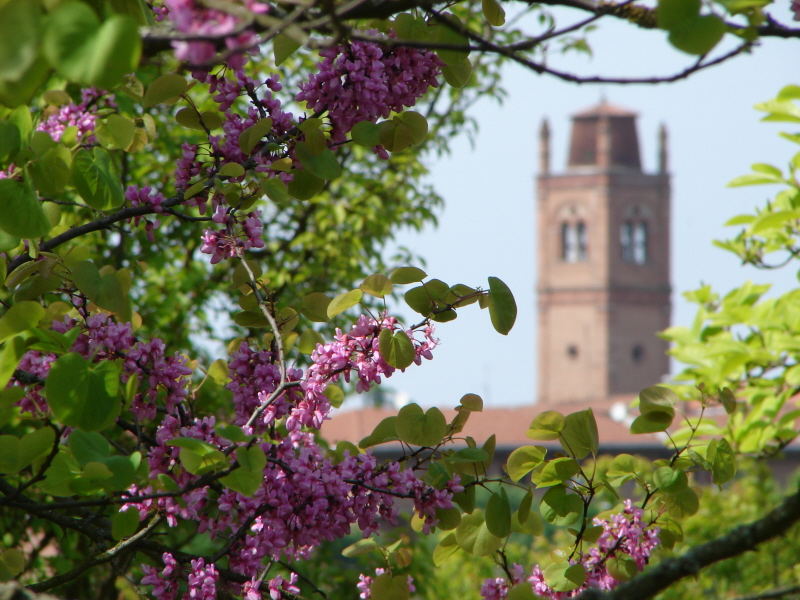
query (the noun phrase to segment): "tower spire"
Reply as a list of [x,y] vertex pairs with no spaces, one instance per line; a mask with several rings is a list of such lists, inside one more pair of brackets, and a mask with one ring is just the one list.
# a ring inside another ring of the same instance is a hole
[[540,175],[550,175],[550,129],[548,120],[545,116],[542,120],[539,133],[539,171]]
[[666,174],[669,168],[668,161],[668,131],[665,124],[661,123],[659,128],[658,137],[658,174]]

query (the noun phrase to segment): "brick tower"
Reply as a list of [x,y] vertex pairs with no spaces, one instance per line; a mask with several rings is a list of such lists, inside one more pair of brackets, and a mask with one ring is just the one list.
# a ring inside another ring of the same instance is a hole
[[550,173],[549,126],[545,120],[541,126],[538,186],[538,226],[539,402],[550,404],[606,400],[615,395],[637,393],[640,389],[659,382],[669,371],[666,343],[654,335],[670,324],[670,196],[665,127],[659,130],[658,173],[647,174],[641,170],[635,113],[603,102],[573,116],[568,163],[565,173]]

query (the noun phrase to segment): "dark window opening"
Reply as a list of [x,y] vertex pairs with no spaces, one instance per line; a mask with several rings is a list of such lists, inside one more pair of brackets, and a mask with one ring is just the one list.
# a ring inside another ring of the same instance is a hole
[[620,228],[620,240],[621,254],[623,261],[639,265],[646,264],[648,259],[648,227],[646,222],[642,222],[624,221]]
[[561,224],[561,257],[562,261],[571,263],[587,261],[588,256],[587,228],[583,220],[576,223],[569,223],[565,222]]
[[631,357],[634,363],[639,363],[643,361],[645,356],[645,348],[641,345],[638,344],[632,347],[631,353]]

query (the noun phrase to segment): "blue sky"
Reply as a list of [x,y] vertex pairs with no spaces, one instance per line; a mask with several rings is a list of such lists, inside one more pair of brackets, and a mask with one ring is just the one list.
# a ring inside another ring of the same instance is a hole
[[[493,332],[487,313],[472,305],[461,311],[458,320],[439,326],[440,345],[433,360],[394,376],[388,385],[424,405],[454,406],[463,393],[476,392],[493,406],[526,404],[535,401],[536,380],[534,179],[537,166],[536,134],[542,117],[549,118],[552,132],[552,168],[556,173],[565,167],[570,114],[596,103],[604,94],[610,102],[637,110],[640,145],[645,171],[655,170],[658,123],[666,122],[670,133],[670,169],[672,173],[673,324],[690,324],[694,312],[679,294],[704,282],[727,291],[746,279],[776,283],[776,290],[784,290],[797,281],[793,269],[783,273],[765,273],[740,267],[736,258],[712,246],[712,239],[735,234],[721,225],[731,216],[751,209],[768,198],[775,187],[725,188],[727,181],[749,171],[749,164],[766,161],[783,167],[798,148],[776,135],[790,126],[762,122],[752,105],[773,97],[783,85],[800,82],[795,41],[769,40],[752,53],[674,84],[626,86],[568,84],[509,65],[503,74],[508,96],[502,106],[492,101],[480,102],[474,109],[481,126],[473,148],[464,137],[453,140],[452,155],[433,164],[431,180],[447,201],[438,228],[401,236],[399,242],[427,258],[427,273],[450,283],[484,284],[488,275],[500,276],[514,291],[520,312],[515,327],[507,337]],[[589,74],[649,75],[677,71],[692,58],[669,49],[664,32],[641,31],[621,23],[606,23],[590,37],[595,58],[565,57],[561,67]]]

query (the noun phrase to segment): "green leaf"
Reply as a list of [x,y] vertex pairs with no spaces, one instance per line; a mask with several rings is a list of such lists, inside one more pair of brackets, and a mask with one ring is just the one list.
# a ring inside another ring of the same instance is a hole
[[590,454],[596,455],[599,448],[599,439],[596,421],[591,408],[567,415],[564,421],[564,425],[560,433],[560,440],[567,453],[579,460]]
[[380,145],[380,126],[370,121],[362,121],[355,124],[351,130],[350,133],[352,141],[358,145],[370,148]]
[[662,29],[670,30],[681,27],[685,22],[690,21],[698,16],[700,12],[701,4],[700,0],[659,0],[656,13],[658,27]]
[[282,33],[273,38],[273,48],[275,67],[279,66],[301,46],[300,42],[295,39],[292,36]]
[[125,511],[116,513],[111,520],[111,532],[113,540],[121,540],[129,537],[135,533],[139,525],[139,511],[134,508],[127,508]]
[[332,384],[328,384],[324,389],[323,393],[333,407],[337,408],[341,406],[345,398],[345,394],[343,390],[339,386]]
[[506,336],[513,326],[516,319],[517,311],[517,307],[513,295],[507,285],[499,279],[495,277],[489,277],[489,310],[491,321],[496,331]]
[[674,416],[674,406],[679,400],[676,394],[671,390],[663,386],[652,386],[642,390],[639,394],[639,409],[642,414],[663,413],[669,415],[670,417]]
[[454,88],[464,88],[470,81],[473,69],[472,63],[466,56],[462,56],[459,60],[445,64],[442,68],[442,73],[447,83]]
[[404,369],[411,365],[416,357],[416,353],[412,342],[405,331],[399,330],[393,333],[390,329],[382,329],[379,335],[379,351],[382,358],[390,365],[396,368]]
[[392,293],[392,283],[389,278],[382,274],[372,274],[365,278],[360,285],[360,289],[366,293],[376,297],[382,298]]
[[324,180],[329,180],[337,178],[342,172],[341,166],[337,160],[335,155],[329,148],[324,148],[318,152],[314,152],[307,142],[301,141],[296,144],[295,149],[296,155],[305,168],[314,175]]
[[511,533],[511,508],[504,488],[501,488],[499,493],[493,493],[489,498],[486,509],[486,525],[489,532],[498,537],[504,538]]
[[18,457],[19,453],[19,440],[16,436],[10,435],[0,435],[0,473],[11,474],[15,474],[20,470]]
[[13,548],[9,549],[5,549],[0,552],[0,581],[7,581],[13,578],[19,574],[24,570],[26,562],[25,556],[21,550]]
[[621,556],[615,556],[610,558],[606,563],[609,574],[618,581],[626,581],[635,576],[638,572],[638,568],[635,560],[629,557]]
[[509,590],[506,600],[539,600],[542,598],[534,593],[530,584],[526,581],[515,585],[511,588]]
[[41,29],[41,11],[39,5],[31,0],[8,0],[0,5],[0,66],[0,79],[15,81],[21,79],[36,60]]
[[456,555],[460,548],[456,539],[455,533],[450,533],[440,539],[438,544],[434,549],[432,558],[435,566],[440,566],[449,559]]
[[351,558],[371,553],[377,553],[378,555],[382,555],[382,547],[374,540],[370,538],[360,539],[346,547],[342,550],[341,554],[346,557]]
[[375,577],[372,582],[370,588],[370,598],[377,600],[408,600],[409,596],[407,577],[404,575],[393,576],[389,573],[385,573]]
[[82,466],[90,462],[104,462],[110,455],[111,447],[105,437],[96,432],[88,432],[79,430],[75,430],[70,434],[69,441],[69,446],[74,456]]
[[359,447],[365,449],[380,444],[399,440],[396,428],[397,416],[385,417],[380,421],[371,434],[366,437],[359,442]]
[[293,178],[288,187],[289,194],[295,198],[302,200],[307,200],[313,197],[323,189],[325,181],[306,170],[293,170],[292,173]]
[[135,20],[127,16],[116,14],[100,22],[93,10],[86,4],[78,2],[63,2],[49,16],[44,34],[43,53],[50,63],[64,78],[86,85],[92,85],[108,89],[119,83],[124,75],[135,70],[141,53],[141,41]]
[[560,434],[564,427],[565,423],[565,419],[563,415],[556,411],[544,411],[535,417],[528,429],[526,436],[531,439],[539,441],[545,441],[558,439]]
[[432,447],[440,443],[447,431],[447,425],[445,417],[438,408],[432,407],[426,412],[417,404],[413,403],[405,406],[399,411],[395,425],[395,429],[399,439],[411,445],[427,447]]
[[641,434],[654,433],[664,431],[672,424],[672,416],[662,413],[653,413],[645,415],[641,415],[635,418],[631,425],[630,430],[632,434]]
[[301,308],[302,313],[312,321],[321,322],[325,322],[329,320],[327,311],[332,299],[328,296],[319,292],[313,292],[303,297]]
[[0,319],[0,342],[4,341],[10,337],[17,334],[34,328],[41,320],[44,316],[45,312],[41,305],[37,302],[31,301],[22,301],[12,305]]
[[558,592],[568,592],[574,590],[583,585],[586,575],[584,567],[580,564],[571,565],[567,562],[562,562],[551,565],[544,569],[543,573],[545,581],[552,589]]
[[228,459],[224,454],[212,445],[204,441],[193,438],[182,437],[169,440],[167,445],[181,448],[179,455],[180,460],[187,472],[196,475],[200,475],[222,469],[228,466]]
[[4,342],[0,355],[0,389],[4,388],[13,374],[19,362],[27,349],[27,343],[22,336],[16,336]]
[[[238,447],[235,452],[239,467],[226,476],[221,478],[220,482],[231,489],[249,497],[254,495],[262,486],[264,479],[263,471],[266,464],[266,455],[259,446],[255,445],[250,447]],[[218,455],[212,452],[211,455],[218,459]]]
[[709,52],[717,45],[724,35],[727,29],[725,23],[718,17],[714,15],[704,15],[684,22],[678,27],[670,29],[669,40],[673,46],[689,54],[696,55],[703,55]]
[[[20,131],[16,125],[10,121],[0,121],[0,164],[6,164],[12,162],[14,156],[19,152],[21,145],[21,136]],[[0,24],[1,29],[3,24]]]
[[727,440],[723,438],[719,440],[715,440],[715,444],[709,447],[711,456],[708,457],[712,467],[712,482],[718,485],[721,485],[731,480],[734,476],[736,472],[736,455]]
[[486,525],[483,512],[480,510],[476,510],[470,514],[463,515],[455,534],[456,540],[459,546],[467,552],[476,556],[488,556],[494,553],[502,544],[503,540],[490,532]]
[[688,483],[686,475],[682,470],[667,466],[662,466],[653,471],[653,481],[657,488],[668,493],[674,493],[686,487]]
[[400,267],[393,270],[390,274],[390,280],[395,284],[405,284],[419,282],[423,281],[427,274],[421,269],[414,267]]
[[483,402],[482,398],[478,395],[473,393],[468,393],[463,395],[459,402],[459,405],[466,410],[472,412],[482,412],[483,408]]
[[124,203],[124,194],[118,178],[113,175],[110,169],[110,158],[105,150],[96,147],[93,152],[81,148],[76,154],[72,163],[72,182],[83,199],[92,207],[99,210],[107,210],[117,208]]
[[40,195],[45,196],[52,196],[62,193],[70,181],[72,156],[69,150],[64,146],[60,144],[49,149],[28,165],[28,171],[34,184]]
[[512,451],[507,460],[505,468],[511,480],[515,482],[521,479],[542,463],[546,454],[546,448],[539,446],[523,446]]
[[362,289],[354,289],[336,296],[328,305],[326,311],[328,318],[331,318],[345,311],[359,303],[363,295]]
[[26,183],[10,179],[0,179],[0,227],[12,236],[27,239],[34,239],[46,235],[50,229],[50,223],[45,214],[39,201],[30,186]]
[[505,11],[497,0],[482,0],[481,4],[482,6],[482,11],[487,22],[491,25],[497,27],[502,26],[505,22]]
[[238,141],[241,150],[248,156],[265,135],[271,131],[273,123],[271,118],[262,118],[255,123],[244,130],[239,134]]
[[148,86],[143,99],[143,105],[146,107],[151,107],[161,103],[174,104],[187,89],[188,85],[184,77],[177,74],[166,74],[160,76],[156,79]]
[[99,271],[92,261],[87,260],[74,263],[70,266],[71,278],[77,287],[91,300],[101,307],[115,313],[123,320],[131,320],[131,310],[130,299],[126,288],[124,272],[112,272],[107,266]]
[[69,353],[56,360],[51,367],[45,383],[45,391],[49,405],[55,417],[63,424],[77,427],[86,431],[99,431],[107,428],[114,423],[121,409],[121,404],[119,400],[120,372],[119,366],[111,362],[103,362],[93,366],[79,354]]
[[110,115],[98,125],[95,132],[101,144],[109,148],[116,149],[126,149],[133,142],[136,127],[134,121],[122,115],[116,114]]
[[547,487],[560,484],[566,482],[578,473],[580,469],[579,464],[574,459],[565,457],[559,457],[546,462],[543,467],[532,474],[532,480],[538,487]]
[[557,526],[570,526],[579,521],[583,512],[583,503],[581,499],[577,494],[567,491],[564,486],[559,485],[548,490],[542,498],[540,505],[540,512],[542,517],[548,522]]

